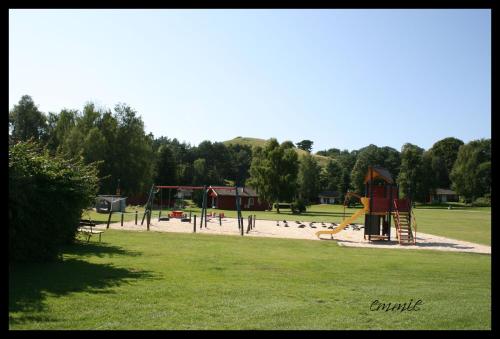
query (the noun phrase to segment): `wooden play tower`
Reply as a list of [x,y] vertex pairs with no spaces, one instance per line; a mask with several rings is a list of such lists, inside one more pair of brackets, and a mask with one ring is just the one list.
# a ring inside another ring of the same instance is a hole
[[364,239],[370,241],[382,240],[391,241],[391,220],[394,219],[394,224],[396,231],[396,237],[399,244],[416,244],[416,222],[415,217],[412,211],[411,197],[402,199],[399,198],[399,187],[394,181],[390,173],[387,169],[376,166],[370,166],[364,179],[365,190],[364,197],[360,197],[363,208],[346,219],[333,230],[326,230],[315,232],[318,237],[322,234],[328,234],[332,235],[340,232],[364,213],[365,217],[364,230]]

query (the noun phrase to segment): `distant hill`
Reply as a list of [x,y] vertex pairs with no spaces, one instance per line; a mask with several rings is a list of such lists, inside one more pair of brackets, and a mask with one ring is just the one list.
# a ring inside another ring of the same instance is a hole
[[[248,145],[252,147],[259,146],[263,147],[268,140],[263,139],[248,137],[242,137],[240,136],[230,140],[224,141],[222,142],[226,145],[233,144]],[[319,165],[323,167],[328,163],[329,157],[313,154],[311,155],[317,160]],[[295,148],[295,149],[299,156],[307,154],[307,152],[301,149]]]

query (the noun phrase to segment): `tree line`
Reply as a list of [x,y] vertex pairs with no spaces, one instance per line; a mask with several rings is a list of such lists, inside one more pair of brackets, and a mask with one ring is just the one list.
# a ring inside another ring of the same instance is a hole
[[[404,144],[400,151],[390,147],[379,147],[372,144],[358,150],[349,151],[333,148],[315,153],[329,158],[325,166],[321,166],[311,153],[312,140],[303,140],[295,144],[290,141],[279,142],[272,137],[263,147],[205,141],[196,146],[163,136],[158,137],[145,132],[143,120],[134,109],[125,104],[117,104],[112,110],[97,107],[92,103],[86,104],[81,111],[64,109],[57,113],[44,113],[39,110],[30,96],[25,94],[9,113],[9,143],[13,145],[20,141],[32,140],[40,144],[52,155],[81,159],[85,164],[95,163],[98,169],[99,183],[98,191],[102,194],[113,194],[119,184],[122,194],[131,197],[145,195],[152,183],[176,185],[250,185],[257,188],[262,199],[273,202],[294,202],[299,205],[316,201],[318,193],[325,190],[338,191],[342,200],[345,192],[351,190],[363,193],[363,179],[369,166],[377,165],[387,168],[399,185],[402,196],[411,195],[416,201],[427,202],[431,191],[437,188],[452,188],[468,202],[479,200],[489,201],[491,194],[491,139],[474,140],[466,144],[457,138],[449,137],[438,141],[428,150],[409,143]],[[306,155],[298,156],[297,147],[306,150]]]

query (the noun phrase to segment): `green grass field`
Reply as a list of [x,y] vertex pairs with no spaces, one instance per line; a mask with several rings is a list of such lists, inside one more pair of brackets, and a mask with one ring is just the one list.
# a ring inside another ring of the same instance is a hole
[[[467,208],[454,207],[451,211],[445,208],[429,207],[416,207],[415,212],[417,223],[417,231],[483,244],[491,245],[491,208],[487,207]],[[245,218],[251,214],[255,214],[257,219],[276,220],[286,220],[290,221],[297,220],[303,221],[332,222],[340,223],[343,219],[344,213],[344,209],[342,205],[313,205],[308,208],[307,212],[300,215],[293,215],[290,210],[285,209],[279,214],[274,211],[243,211],[242,213]],[[100,223],[107,222],[108,214],[99,214],[91,211],[85,214]],[[236,211],[209,209],[209,211],[222,212],[228,217],[236,217]],[[199,208],[186,209],[187,213],[191,212],[199,216],[201,212]],[[120,214],[112,214],[112,222],[120,222]],[[132,214],[124,214],[124,220],[134,220],[135,216]],[[356,208],[346,208],[346,215],[349,216],[355,212]],[[139,208],[139,224],[142,217],[143,208]],[[133,207],[128,207],[126,212],[132,212],[136,210]],[[363,216],[357,219],[357,223],[364,223]],[[152,215],[158,217],[158,210]]]
[[[491,257],[487,255],[430,251],[369,249],[339,247],[335,242],[191,234],[119,231],[107,230],[103,235],[103,243],[80,243],[65,249],[62,262],[35,264],[18,264],[9,271],[9,329],[491,329]],[[373,301],[403,303],[422,299],[419,311],[391,312],[369,310]]]

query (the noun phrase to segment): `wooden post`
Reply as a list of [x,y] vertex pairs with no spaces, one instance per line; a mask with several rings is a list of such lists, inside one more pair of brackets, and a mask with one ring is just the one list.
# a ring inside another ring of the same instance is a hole
[[206,229],[207,227],[207,212],[208,198],[207,193],[208,195],[208,191],[205,186],[204,189],[204,194],[205,208],[204,223]]
[[[369,170],[370,168],[370,174],[369,189],[370,193],[369,208],[369,233],[368,237],[369,241],[371,241],[372,227],[372,221],[373,197],[373,169],[370,165]],[[365,228],[366,230],[366,226],[365,224]]]
[[242,234],[243,236],[243,225],[241,224],[240,215],[240,211],[239,196],[238,187],[239,186],[235,185],[235,197],[236,201],[237,215],[236,217],[238,221],[238,228],[241,229]]
[[121,214],[121,225],[123,228],[124,215],[123,211]]
[[219,212],[219,224],[221,227],[222,224],[221,219],[221,215]]
[[142,219],[141,224],[142,225],[143,225],[145,217],[146,217],[146,212],[151,209],[151,198],[153,194],[154,186],[156,185],[152,184],[148,198],[145,208],[145,212]]
[[251,229],[252,225],[251,219],[251,215],[249,215],[248,218],[248,222],[247,229],[246,233],[248,234]]
[[110,208],[109,217],[108,215],[107,227],[105,228],[109,229],[109,226],[112,214],[112,208]]
[[391,237],[391,221],[392,217],[393,201],[393,184],[390,184],[389,187],[389,204],[388,223],[388,241],[390,241]]
[[255,224],[256,216],[255,214],[253,217],[252,223],[252,227],[255,228]]
[[193,231],[195,234],[196,232],[196,215],[194,215]]
[[189,223],[191,223],[192,213],[190,210],[189,219]]
[[151,214],[151,210],[148,210],[147,213],[147,229],[149,232],[150,228],[150,224]]
[[205,221],[206,221],[206,217],[205,200],[205,196],[204,191],[205,193],[205,187],[207,186],[203,186],[202,195],[202,206],[200,220],[200,230],[203,226],[203,221],[205,217]]
[[138,212],[136,209],[135,214],[135,225],[137,225],[138,217]]
[[241,222],[241,234],[243,237],[244,233],[243,220],[243,219],[242,215],[240,218]]

